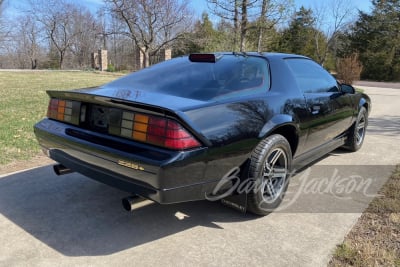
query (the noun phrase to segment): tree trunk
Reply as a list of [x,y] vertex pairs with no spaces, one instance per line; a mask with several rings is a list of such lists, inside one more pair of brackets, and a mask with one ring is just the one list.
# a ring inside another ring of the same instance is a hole
[[248,2],[247,0],[243,0],[242,3],[242,13],[241,26],[241,30],[240,47],[240,51],[243,52],[246,50],[245,45],[246,41],[247,29],[247,19],[248,21],[247,14],[247,8]]
[[263,32],[263,28],[260,28],[259,31],[258,41],[257,48],[257,52],[260,52],[258,53],[262,52],[263,48],[262,50],[262,44]]
[[150,66],[150,56],[149,49],[146,49],[144,52],[143,64],[143,68],[146,68]]
[[234,7],[234,38],[233,51],[237,51],[236,50],[238,46],[238,40],[240,27],[239,24],[239,13],[238,9],[239,1],[237,0],[235,0]]
[[59,66],[60,71],[63,67],[64,56],[64,52],[60,51]]
[[262,52],[262,44],[263,32],[265,27],[266,21],[267,3],[270,0],[263,0],[262,5],[260,17],[260,24],[259,31],[257,48],[257,52]]
[[32,70],[37,69],[37,59],[31,59],[31,68]]

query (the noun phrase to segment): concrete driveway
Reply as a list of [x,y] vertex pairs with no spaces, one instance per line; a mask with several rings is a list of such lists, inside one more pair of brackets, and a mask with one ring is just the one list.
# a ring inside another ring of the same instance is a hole
[[[105,266],[191,266],[325,266],[336,244],[340,243],[355,223],[370,199],[364,197],[366,184],[349,199],[337,187],[335,193],[309,184],[305,190],[298,190],[304,180],[302,173],[292,178],[289,192],[300,192],[299,200],[286,210],[274,212],[264,217],[256,217],[249,214],[245,215],[216,203],[202,202],[163,206],[145,201],[132,214],[123,211],[120,202],[127,194],[96,182],[77,174],[70,174],[57,178],[48,166],[0,176],[0,266],[71,266],[82,265]],[[331,177],[334,171],[339,180],[355,172],[365,181],[375,181],[368,189],[374,194],[400,160],[400,89],[365,87],[365,91],[372,97],[373,105],[369,128],[363,148],[358,153],[347,153],[338,149],[311,167],[316,177]],[[339,205],[327,207],[337,199]]]

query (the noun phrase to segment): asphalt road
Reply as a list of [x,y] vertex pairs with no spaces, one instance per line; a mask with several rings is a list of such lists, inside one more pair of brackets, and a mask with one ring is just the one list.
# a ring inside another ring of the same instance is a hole
[[[366,195],[374,194],[400,160],[399,156],[400,148],[400,91],[395,89],[365,88],[373,102],[370,124],[363,148],[356,153],[347,153],[341,150],[335,151],[311,167],[312,175],[306,170],[293,178],[288,192],[301,192],[290,196],[286,210],[274,212],[264,217],[256,217],[249,214],[245,215],[216,203],[206,201],[164,206],[145,201],[132,214],[123,211],[119,200],[127,194],[76,174],[56,177],[48,166],[0,176],[0,266],[75,266],[79,265],[108,266],[265,266],[325,266],[336,244],[340,243],[355,223],[370,199]],[[351,194],[351,198],[339,187],[328,189],[314,180],[310,175],[332,179],[345,185]],[[304,181],[312,181],[304,187]],[[361,181],[354,178],[354,172]],[[355,179],[346,179],[350,176]]]

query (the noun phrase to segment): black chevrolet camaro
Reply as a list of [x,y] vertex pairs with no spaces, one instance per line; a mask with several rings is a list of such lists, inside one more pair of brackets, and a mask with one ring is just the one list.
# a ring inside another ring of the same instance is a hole
[[[128,192],[164,204],[207,199],[211,200],[222,199],[226,204],[264,216],[281,203],[292,171],[301,168],[339,147],[344,147],[351,151],[357,151],[362,145],[371,108],[370,97],[356,91],[349,85],[341,84],[317,63],[304,56],[275,53],[217,53],[212,54],[194,54],[169,60],[131,74],[99,87],[67,91],[47,91],[50,98],[47,117],[35,125],[34,130],[41,147],[48,156],[59,163],[53,168],[59,174],[75,171],[94,179]],[[125,198],[123,202],[128,210],[132,199]]]

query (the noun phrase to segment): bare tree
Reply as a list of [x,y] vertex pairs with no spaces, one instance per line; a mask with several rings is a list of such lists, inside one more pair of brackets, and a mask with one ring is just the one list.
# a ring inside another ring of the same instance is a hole
[[257,51],[260,52],[266,49],[262,42],[263,38],[264,32],[273,28],[278,24],[284,20],[288,18],[290,12],[293,6],[293,0],[262,0],[261,5],[260,12],[260,16],[258,22],[257,21],[258,34]]
[[[290,11],[293,5],[293,0],[207,0],[209,8],[212,13],[225,20],[232,21],[234,27],[233,50],[237,50],[238,46],[240,51],[245,51],[246,49],[247,34],[249,29],[257,29],[258,35],[257,47],[258,51],[262,51],[262,42],[265,31],[273,28],[284,19],[288,17]],[[256,21],[256,23],[250,23],[248,22]]]
[[241,24],[240,45],[240,51],[246,51],[245,47],[247,34],[248,28],[247,29],[248,19],[248,15],[249,1],[247,0],[242,0],[241,7],[242,14],[241,15]]
[[133,60],[135,57],[136,45],[134,41],[130,36],[119,34],[119,33],[123,32],[126,27],[124,22],[117,18],[116,14],[111,14],[107,21],[108,21],[107,30],[104,31],[108,41],[106,44],[108,48],[109,52],[109,58],[112,64],[118,69],[135,69],[135,61]]
[[70,50],[74,56],[74,59],[77,65],[81,68],[88,67],[91,63],[90,56],[92,52],[102,45],[101,42],[102,28],[100,23],[98,23],[94,17],[88,10],[79,7],[71,12],[72,19],[74,22],[72,27],[73,37],[70,47]]
[[9,30],[8,30],[3,17],[3,11],[5,4],[5,0],[0,0],[0,48],[3,46],[5,41],[9,34]]
[[38,58],[40,50],[39,44],[40,34],[37,24],[35,20],[32,15],[25,16],[25,15],[18,18],[17,21],[18,21],[14,31],[13,38],[17,52],[20,58],[20,67],[25,68],[25,62],[28,61],[29,67],[32,69],[36,69],[38,64]]
[[150,63],[150,57],[179,38],[183,37],[186,32],[192,27],[192,13],[189,8],[189,1],[185,0],[137,0],[133,1],[125,0],[105,0],[109,11],[125,23],[126,29],[120,33],[131,38],[144,55],[143,67],[147,67]]
[[3,26],[2,14],[3,12],[3,6],[4,0],[0,0],[0,40],[1,42],[1,37]]
[[79,43],[84,35],[93,33],[96,29],[92,21],[94,17],[89,17],[89,12],[84,8],[76,4],[74,4],[65,0],[56,0],[52,1],[42,0],[30,0],[31,11],[37,21],[41,24],[46,36],[50,41],[50,48],[57,53],[58,61],[58,66],[61,70],[63,68],[66,57],[72,50],[76,53],[82,53],[81,48],[76,47],[83,44]]
[[36,20],[42,24],[43,29],[51,43],[51,47],[57,51],[58,55],[58,67],[62,69],[66,53],[72,44],[72,41],[74,37],[72,31],[72,22],[70,14],[74,8],[71,4],[67,3],[62,0],[53,1],[51,2],[43,0],[30,0],[32,10],[35,16]]
[[234,33],[233,41],[233,45],[232,49],[233,51],[237,50],[238,45],[239,41],[240,27],[240,17],[239,13],[240,5],[240,0],[228,0],[224,1],[218,0],[207,0],[208,6],[212,13],[216,15],[224,20],[233,22],[233,35]]
[[[331,47],[334,52],[336,49],[336,44],[337,38],[339,33],[345,29],[352,21],[356,9],[352,0],[327,0],[329,1],[324,1],[323,5],[320,5],[314,8],[315,20],[316,25],[314,26],[320,31],[315,31],[315,35],[314,37],[315,41],[316,53],[317,59],[321,65],[323,65],[327,57],[329,49]],[[323,42],[320,40],[327,40]],[[323,33],[326,36],[322,36]]]
[[239,43],[239,51],[245,51],[246,40],[247,36],[249,18],[253,15],[252,9],[256,6],[254,5],[260,0],[207,0],[208,6],[212,13],[225,20],[232,21],[234,26],[233,50],[237,50]]

